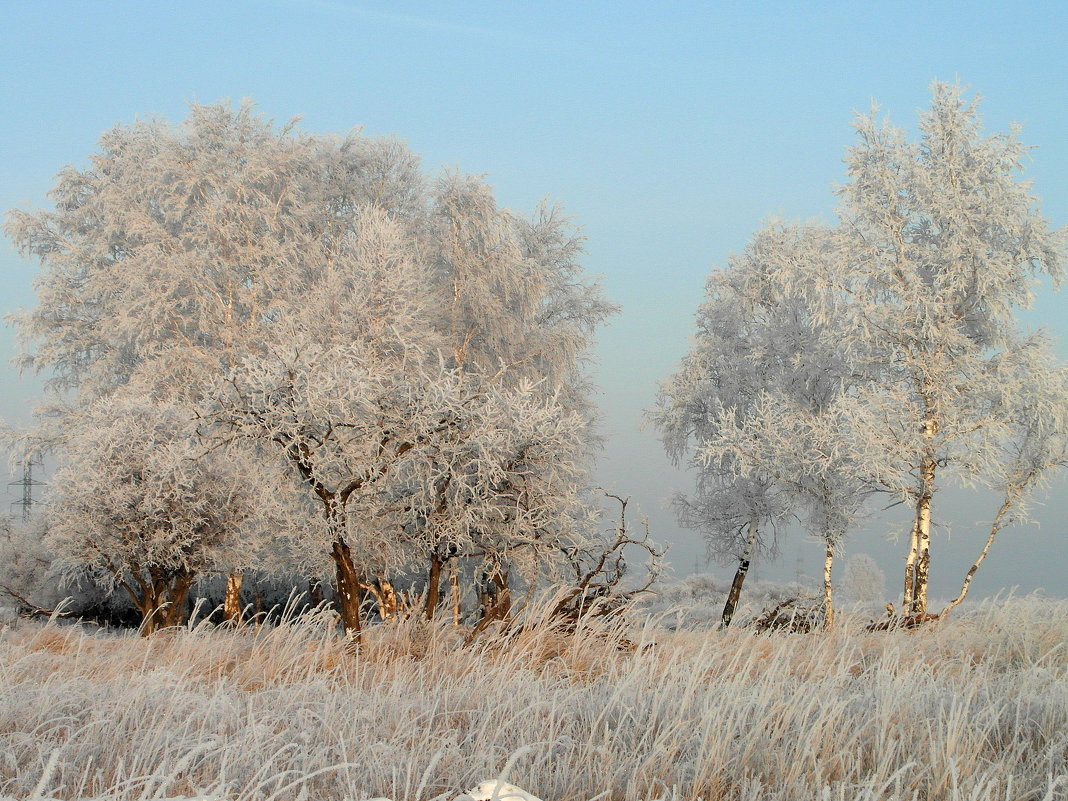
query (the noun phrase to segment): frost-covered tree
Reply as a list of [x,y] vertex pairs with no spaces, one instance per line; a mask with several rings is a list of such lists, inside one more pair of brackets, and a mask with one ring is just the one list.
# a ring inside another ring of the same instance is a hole
[[842,585],[845,595],[854,602],[867,604],[880,603],[885,600],[886,586],[885,575],[874,559],[866,554],[860,553],[852,556],[846,560]]
[[396,474],[398,503],[389,500],[379,505],[390,511],[384,520],[394,529],[411,533],[408,540],[422,557],[430,553],[425,612],[432,616],[446,559],[474,559],[500,592],[508,592],[507,575],[514,569],[529,579],[561,567],[561,557],[566,553],[591,544],[596,520],[590,509],[587,419],[555,398],[544,396],[535,383],[523,383],[513,388],[470,385],[451,375],[448,382],[456,392],[447,424],[410,453]]
[[190,410],[174,403],[152,401],[142,395],[128,397],[113,395],[99,399],[78,413],[75,427],[67,440],[47,505],[47,544],[63,574],[72,581],[87,575],[111,589],[122,588],[142,613],[142,634],[183,621],[187,594],[200,575],[221,566],[245,568],[262,562],[264,557],[247,543],[260,541],[259,530],[277,528],[279,518],[270,516],[285,490],[275,482],[264,486],[262,470],[246,454],[218,451],[205,454]]
[[29,520],[16,521],[8,517],[0,518],[0,600],[11,602],[35,609],[47,610],[54,609],[63,598],[53,566],[54,558],[45,541],[47,529],[43,516],[34,514]]
[[[679,453],[693,435],[694,460],[698,475],[698,502],[683,503],[682,511],[712,520],[726,511],[740,517],[749,508],[772,520],[794,515],[825,544],[824,594],[826,621],[833,620],[831,569],[835,553],[866,496],[853,459],[843,445],[848,436],[847,421],[837,412],[840,399],[851,391],[851,367],[833,336],[834,315],[824,314],[824,300],[817,297],[813,274],[836,257],[830,232],[822,228],[770,225],[759,231],[745,251],[709,279],[705,302],[698,311],[698,334],[682,369],[666,383],[655,420],[664,432],[669,452]],[[751,545],[755,524],[750,523],[743,558]],[[736,592],[733,588],[724,617],[725,623]]]
[[849,300],[835,312],[846,321],[839,342],[862,362],[865,382],[853,398],[854,429],[867,434],[855,440],[856,451],[870,485],[908,501],[914,512],[905,567],[904,605],[912,613],[926,613],[934,500],[939,486],[951,481],[1000,493],[1005,501],[993,525],[992,535],[1007,522],[1032,490],[1062,458],[1066,416],[1064,376],[1040,334],[1021,333],[1015,311],[1030,304],[1039,275],[1061,278],[1065,254],[1064,232],[1050,232],[1027,183],[1016,179],[1026,152],[1016,132],[985,136],[975,100],[967,100],[960,85],[935,83],[931,108],[921,115],[919,142],[909,141],[904,132],[867,114],[856,121],[859,141],[847,155],[848,181],[840,190],[839,233],[843,257],[829,264],[824,276],[834,292]]
[[[530,220],[498,208],[489,187],[480,179],[449,173],[438,182],[433,195],[431,237],[435,251],[432,269],[434,293],[439,303],[436,328],[442,335],[446,365],[457,372],[469,394],[490,399],[499,407],[502,398],[510,398],[522,412],[509,429],[514,440],[502,453],[513,452],[497,469],[525,474],[522,502],[513,505],[512,523],[533,522],[532,512],[540,505],[540,487],[563,486],[552,474],[556,466],[545,459],[548,441],[566,429],[570,445],[559,441],[561,463],[568,462],[573,481],[589,464],[582,452],[595,444],[590,418],[589,387],[582,368],[595,328],[616,310],[605,301],[597,284],[584,276],[578,262],[582,239],[557,208],[543,205]],[[485,539],[467,550],[453,539],[428,533],[426,538],[431,574],[440,570],[442,560],[472,557],[481,559],[492,582],[507,583],[507,547],[488,547]],[[456,508],[453,482],[433,482],[436,494],[434,519],[456,515],[462,519],[470,513],[470,500]],[[556,514],[561,528],[574,523],[573,514]],[[531,539],[529,533],[518,541],[545,545],[555,538]],[[546,440],[530,422],[544,420]],[[432,589],[427,596],[428,605],[435,603]],[[541,453],[537,460],[528,459],[529,453]],[[538,524],[542,536],[549,530]]]
[[855,378],[850,354],[841,347],[837,329],[839,317],[814,276],[839,257],[832,231],[816,226],[767,225],[757,233],[743,254],[734,260],[724,279],[732,285],[735,301],[751,316],[746,364],[760,390],[754,405],[740,418],[735,410],[724,415],[731,424],[720,427],[704,444],[703,458],[714,461],[733,454],[746,469],[782,483],[793,511],[804,527],[824,544],[823,596],[825,622],[833,622],[833,594],[832,571],[834,556],[861,509],[868,490],[860,478],[856,457],[845,445],[852,435],[851,422],[840,406],[853,393]]
[[[38,409],[39,424],[29,439],[40,445],[59,447],[80,420],[78,409],[133,382],[155,395],[197,403],[214,395],[218,379],[261,352],[280,304],[301,296],[308,276],[331,259],[351,226],[351,209],[361,203],[379,203],[411,216],[413,187],[420,186],[416,159],[398,143],[359,136],[313,138],[298,133],[292,125],[276,127],[246,103],[235,110],[224,104],[191,107],[189,117],[177,127],[153,118],[106,132],[86,168],[65,167],[51,192],[52,211],[11,211],[5,228],[22,253],[39,257],[43,269],[37,279],[38,307],[14,317],[21,336],[35,351],[24,357],[24,366],[47,371],[53,398]],[[232,616],[241,578],[234,574],[227,592],[227,612]]]
[[[512,555],[548,557],[561,537],[580,536],[575,524],[582,516],[578,501],[587,468],[588,420],[559,398],[566,386],[549,396],[543,387],[553,379],[506,381],[510,366],[501,362],[489,378],[483,369],[464,369],[438,325],[441,297],[427,292],[428,273],[436,264],[420,258],[422,246],[391,216],[370,206],[355,211],[358,224],[333,259],[310,277],[302,295],[279,305],[262,352],[228,374],[213,415],[226,437],[235,434],[270,442],[281,450],[321,505],[324,523],[321,544],[334,558],[343,621],[351,635],[359,633],[360,588],[371,575],[386,576],[414,562],[427,564],[427,613],[432,615],[444,563],[459,554],[478,557],[495,568]],[[469,346],[484,339],[471,335]]]
[[672,503],[681,524],[704,533],[708,555],[718,561],[736,561],[737,569],[721,616],[724,627],[730,625],[752,560],[757,550],[772,554],[776,546],[776,524],[790,512],[783,485],[770,476],[749,471],[735,453],[724,453],[717,459],[708,458],[704,449],[709,441],[721,435],[724,425],[741,426],[758,401],[765,383],[760,372],[747,369],[760,361],[746,359],[754,343],[750,335],[756,324],[752,308],[745,307],[726,273],[714,273],[708,280],[705,301],[697,312],[698,332],[691,350],[678,370],[662,384],[657,407],[648,417],[661,432],[665,449],[676,465],[686,460],[697,475],[694,495],[677,494]]
[[[440,362],[435,362],[437,347],[436,333],[426,323],[425,267],[414,261],[399,225],[383,212],[368,206],[356,212],[360,228],[338,244],[335,255],[307,277],[308,284],[301,295],[279,302],[274,323],[266,333],[262,349],[224,376],[215,403],[205,412],[215,427],[209,432],[222,440],[247,439],[273,447],[285,458],[321,509],[322,524],[312,550],[330,554],[335,566],[339,606],[347,631],[359,632],[361,566],[371,562],[395,568],[400,537],[370,539],[380,528],[351,521],[347,511],[358,495],[372,496],[398,461],[448,420],[448,404],[439,393]],[[361,538],[355,558],[349,540]]]
[[982,485],[993,489],[1000,495],[1000,502],[993,516],[984,544],[962,582],[960,592],[939,615],[945,615],[964,600],[974,576],[988,555],[997,535],[1007,527],[1027,521],[1036,490],[1046,487],[1056,470],[1068,466],[1068,369],[1059,365],[1049,343],[1040,338],[1034,338],[1028,345],[992,367],[994,395],[987,400],[992,413],[1000,417],[996,423],[984,426],[984,436],[976,442],[976,450],[966,464]]

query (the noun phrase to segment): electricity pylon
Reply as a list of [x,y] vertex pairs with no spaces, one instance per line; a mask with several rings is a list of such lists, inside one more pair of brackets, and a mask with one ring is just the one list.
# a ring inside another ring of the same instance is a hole
[[35,501],[33,497],[33,486],[43,486],[45,482],[38,481],[33,478],[33,466],[41,466],[40,462],[30,458],[23,462],[23,477],[19,480],[9,482],[9,486],[22,486],[22,497],[10,505],[22,507],[22,518],[24,522],[29,520]]

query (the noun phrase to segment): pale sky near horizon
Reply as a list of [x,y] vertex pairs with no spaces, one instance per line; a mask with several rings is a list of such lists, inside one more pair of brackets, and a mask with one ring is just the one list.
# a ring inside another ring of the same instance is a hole
[[[252,99],[266,115],[280,121],[299,116],[311,132],[345,131],[360,125],[371,135],[397,134],[434,170],[444,165],[487,175],[501,204],[528,213],[543,197],[560,202],[587,235],[585,267],[624,310],[599,335],[596,373],[608,440],[597,471],[602,484],[642,507],[654,537],[671,543],[676,574],[690,573],[702,549],[698,535],[679,529],[663,501],[693,483],[666,460],[654,431],[641,431],[642,413],[686,350],[705,279],[769,217],[831,219],[844,148],[852,143],[851,116],[876,102],[898,124],[912,128],[933,80],[958,80],[980,94],[988,133],[1023,124],[1022,140],[1035,148],[1025,174],[1053,227],[1068,225],[1068,5],[1058,2],[684,2],[657,4],[626,2],[347,2],[343,0],[232,0],[226,3],[60,2],[28,3],[1,0],[0,208],[44,206],[56,172],[65,164],[83,165],[104,130],[143,115],[182,120],[188,102]],[[1060,477],[1037,515],[1039,525],[1004,532],[975,581],[973,593],[984,596],[1012,586],[1068,597],[1067,479]],[[942,504],[933,552],[932,593],[945,596],[955,590],[981,544],[982,523],[993,511],[994,500],[971,496]],[[39,386],[6,363],[17,351],[12,329],[0,328],[0,418],[23,425]],[[34,262],[21,260],[5,239],[0,245],[0,314],[33,305]],[[884,533],[902,523],[879,518],[848,542],[845,553],[873,554],[896,590],[903,546],[886,543]],[[759,568],[767,578],[819,573],[820,546],[791,533],[784,541],[780,563]],[[1046,291],[1024,320],[1052,331],[1062,358],[1068,356],[1066,297]]]

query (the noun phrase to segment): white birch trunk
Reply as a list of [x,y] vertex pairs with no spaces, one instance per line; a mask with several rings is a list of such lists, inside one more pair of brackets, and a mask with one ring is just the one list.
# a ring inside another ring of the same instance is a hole
[[912,614],[925,614],[927,610],[927,596],[930,556],[931,511],[935,473],[934,459],[926,458],[921,468],[922,490],[917,505],[916,536],[918,549],[915,566],[915,588],[911,609]]
[[949,603],[942,611],[938,617],[943,618],[964,600],[969,590],[971,581],[985,559],[998,533],[1004,524],[1005,515],[1014,503],[1017,493],[1010,489],[1005,500],[999,509],[992,524],[988,537],[980,553],[967,573],[958,596]]
[[826,540],[825,559],[823,575],[824,585],[824,600],[825,626],[830,627],[833,623],[834,618],[833,595],[832,572],[834,557],[834,547],[832,541]]
[[911,609],[915,595],[916,581],[915,573],[917,557],[919,549],[918,524],[918,519],[914,518],[910,534],[909,547],[906,555],[902,607],[906,613]]

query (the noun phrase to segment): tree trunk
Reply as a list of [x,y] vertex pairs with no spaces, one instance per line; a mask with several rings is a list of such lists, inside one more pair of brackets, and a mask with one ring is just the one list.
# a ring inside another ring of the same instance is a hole
[[124,589],[135,606],[140,612],[142,618],[138,633],[143,637],[149,636],[155,628],[154,616],[155,604],[152,581],[146,581],[138,568],[131,570],[131,577],[134,584],[120,578],[119,583]]
[[910,535],[909,549],[906,556],[902,607],[907,615],[912,606],[915,594],[915,572],[917,557],[919,549],[918,534],[918,521],[915,517]]
[[183,570],[173,579],[170,587],[167,592],[169,603],[165,610],[164,626],[171,627],[183,625],[188,618],[187,601],[189,592],[195,580],[193,574]]
[[459,626],[461,622],[462,613],[460,584],[459,579],[459,560],[454,557],[451,561],[452,562],[449,575],[450,591],[452,605],[453,621],[454,625]]
[[753,520],[749,524],[747,537],[732,584],[722,612],[721,628],[729,627],[737,606],[745,579],[750,566],[750,560],[757,536],[757,524]]
[[236,626],[240,624],[242,615],[241,598],[240,598],[244,575],[240,570],[228,573],[224,598],[223,611],[224,621]]
[[324,602],[324,595],[321,581],[317,579],[311,579],[309,582],[309,602],[313,608],[317,608]]
[[474,628],[474,633],[480,633],[490,626],[493,621],[506,619],[510,613],[511,607],[511,598],[509,584],[509,572],[497,566],[491,573],[482,573],[480,598],[482,609],[480,619]]
[[430,559],[430,564],[424,606],[424,614],[427,620],[432,620],[436,611],[440,589],[440,581],[443,562],[436,552],[432,552]]
[[255,583],[253,586],[253,607],[256,631],[259,631],[265,621],[262,593],[259,584]]
[[397,616],[400,611],[400,602],[398,594],[390,579],[379,577],[378,584],[382,600],[382,605],[380,613],[384,619],[389,619]]
[[176,575],[170,576],[162,568],[152,567],[147,569],[148,575],[147,581],[136,573],[134,577],[141,592],[136,592],[128,583],[121,582],[141,613],[141,625],[139,629],[142,637],[147,637],[160,629],[172,626],[180,626],[186,622],[186,601],[189,596],[189,591],[197,577],[187,570],[179,570]]
[[148,576],[147,580],[135,572],[134,579],[141,592],[135,592],[131,586],[123,582],[123,585],[134,601],[142,616],[139,632],[142,637],[147,637],[162,628],[180,625],[185,622],[187,614],[186,604],[188,593],[196,578],[192,573],[182,570],[171,576],[161,568],[154,567],[147,570]]
[[964,600],[969,590],[971,581],[985,559],[998,533],[1004,524],[1003,522],[1006,514],[1013,504],[1017,494],[1014,489],[1010,489],[1007,493],[1004,501],[996,515],[984,546],[963,580],[960,592],[940,613],[938,617],[943,618]]
[[506,617],[510,614],[511,606],[511,598],[509,584],[509,573],[501,569],[496,569],[492,574],[491,579],[495,588],[494,598],[493,615],[495,619],[502,619]]
[[162,626],[160,603],[155,592],[153,591],[144,596],[139,604],[139,608],[142,616],[142,620],[139,630],[140,636],[147,637],[153,634],[156,630]]
[[935,461],[927,457],[921,467],[922,490],[917,503],[917,511],[916,534],[918,550],[915,568],[915,589],[911,609],[912,614],[925,614],[927,610],[927,596],[930,555],[931,510],[935,473]]
[[824,571],[823,570],[824,590],[824,624],[827,628],[833,625],[834,618],[833,595],[832,572],[834,557],[834,549],[832,540],[827,540],[826,543]]
[[370,595],[374,600],[380,620],[387,621],[395,617],[398,612],[398,597],[395,589],[387,578],[376,577],[361,585],[361,589]]
[[149,568],[150,583],[151,591],[146,597],[146,606],[143,611],[144,621],[142,628],[143,637],[153,633],[166,626],[166,613],[164,606],[167,600],[166,587],[167,585],[161,569],[155,568]]
[[359,577],[352,561],[349,547],[343,538],[339,536],[332,545],[332,553],[335,563],[338,610],[341,616],[344,633],[349,639],[358,644],[361,638],[360,603],[360,586]]

